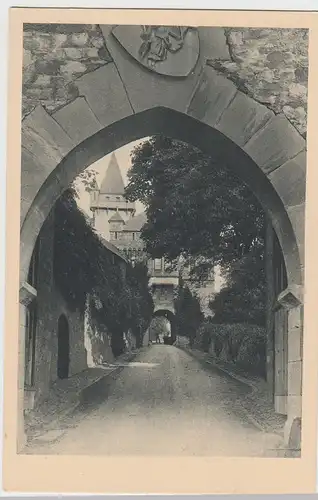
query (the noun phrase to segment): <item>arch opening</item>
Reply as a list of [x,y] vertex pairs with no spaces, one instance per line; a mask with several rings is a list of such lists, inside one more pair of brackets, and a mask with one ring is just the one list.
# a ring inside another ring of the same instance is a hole
[[113,151],[133,141],[159,133],[171,138],[185,142],[196,147],[205,153],[211,155],[225,165],[250,188],[271,220],[282,250],[286,267],[288,284],[300,285],[302,281],[302,275],[298,245],[288,214],[283,202],[260,167],[238,146],[221,132],[183,113],[165,107],[155,107],[130,116],[104,128],[81,143],[70,152],[51,173],[40,188],[23,222],[21,231],[20,274],[21,281],[25,280],[36,238],[44,221],[49,214],[60,195],[69,186],[76,176],[96,161]]
[[[302,284],[302,268],[300,255],[301,249],[298,245],[295,233],[286,207],[265,173],[248,154],[220,131],[183,113],[165,107],[154,107],[113,123],[86,139],[66,155],[38,189],[37,193],[22,223],[20,245],[20,281],[26,281],[31,257],[36,239],[43,224],[59,197],[78,175],[95,162],[113,151],[136,140],[158,134],[190,144],[223,164],[248,186],[258,200],[270,220],[277,237],[285,265],[286,273],[285,283],[288,287],[294,285],[298,286]],[[63,362],[62,377],[68,376],[69,354],[69,333],[64,324],[68,343],[60,345]],[[176,331],[174,327],[175,316],[169,311],[171,315],[169,320],[171,324],[171,344],[176,340]],[[291,408],[290,412],[300,414],[302,410],[299,405]],[[297,309],[295,317],[297,322],[300,314]],[[278,396],[287,401],[285,393]],[[302,324],[299,318],[300,328],[297,333],[301,332]],[[282,413],[286,413],[286,403]],[[157,315],[162,312],[158,310]]]
[[[161,336],[164,343],[171,345],[175,343],[176,339],[176,319],[174,313],[168,309],[156,309],[153,315],[153,320],[159,318],[163,320],[162,324],[158,326],[156,330],[151,333],[152,337],[151,340],[156,342],[160,336],[160,326],[161,328]],[[151,332],[151,325],[150,330]],[[166,323],[166,325],[163,324]]]

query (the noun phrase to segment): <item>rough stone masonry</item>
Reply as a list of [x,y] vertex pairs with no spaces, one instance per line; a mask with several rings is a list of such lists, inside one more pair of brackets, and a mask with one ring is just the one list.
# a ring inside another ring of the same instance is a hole
[[[308,52],[308,29],[276,29],[226,28],[223,30],[229,57],[218,59],[208,59],[208,64],[234,82],[240,90],[277,113],[283,113],[305,138],[306,132],[307,106]],[[79,96],[76,80],[85,73],[89,73],[111,61],[102,33],[98,25],[70,24],[24,24],[23,117],[28,113],[40,102],[50,114]]]

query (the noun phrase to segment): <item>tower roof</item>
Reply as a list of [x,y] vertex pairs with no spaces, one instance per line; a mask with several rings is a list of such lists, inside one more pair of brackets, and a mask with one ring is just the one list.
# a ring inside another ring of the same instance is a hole
[[111,157],[109,165],[104,178],[101,185],[100,192],[102,194],[115,194],[124,195],[125,188],[123,180],[121,173],[115,154],[113,153]]
[[140,231],[143,226],[147,221],[146,212],[142,212],[136,216],[129,219],[124,227],[124,231],[136,232]]
[[120,212],[116,212],[110,217],[109,222],[123,222],[124,224],[124,220],[119,213]]

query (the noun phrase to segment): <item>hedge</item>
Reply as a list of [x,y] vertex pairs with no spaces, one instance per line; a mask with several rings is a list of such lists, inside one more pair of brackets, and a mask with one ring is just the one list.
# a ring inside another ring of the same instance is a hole
[[205,323],[199,330],[197,340],[197,345],[206,352],[210,352],[214,356],[224,361],[229,362],[241,367],[246,371],[264,377],[266,376],[266,330],[258,325],[243,323],[223,324]]

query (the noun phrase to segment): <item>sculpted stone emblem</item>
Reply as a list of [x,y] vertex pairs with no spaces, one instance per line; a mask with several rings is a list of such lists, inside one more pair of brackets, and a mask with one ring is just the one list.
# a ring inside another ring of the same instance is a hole
[[145,67],[159,74],[178,77],[185,77],[193,70],[197,62],[199,54],[199,39],[197,29],[189,27],[177,26],[148,26],[118,26],[113,29],[112,33],[129,54]]

